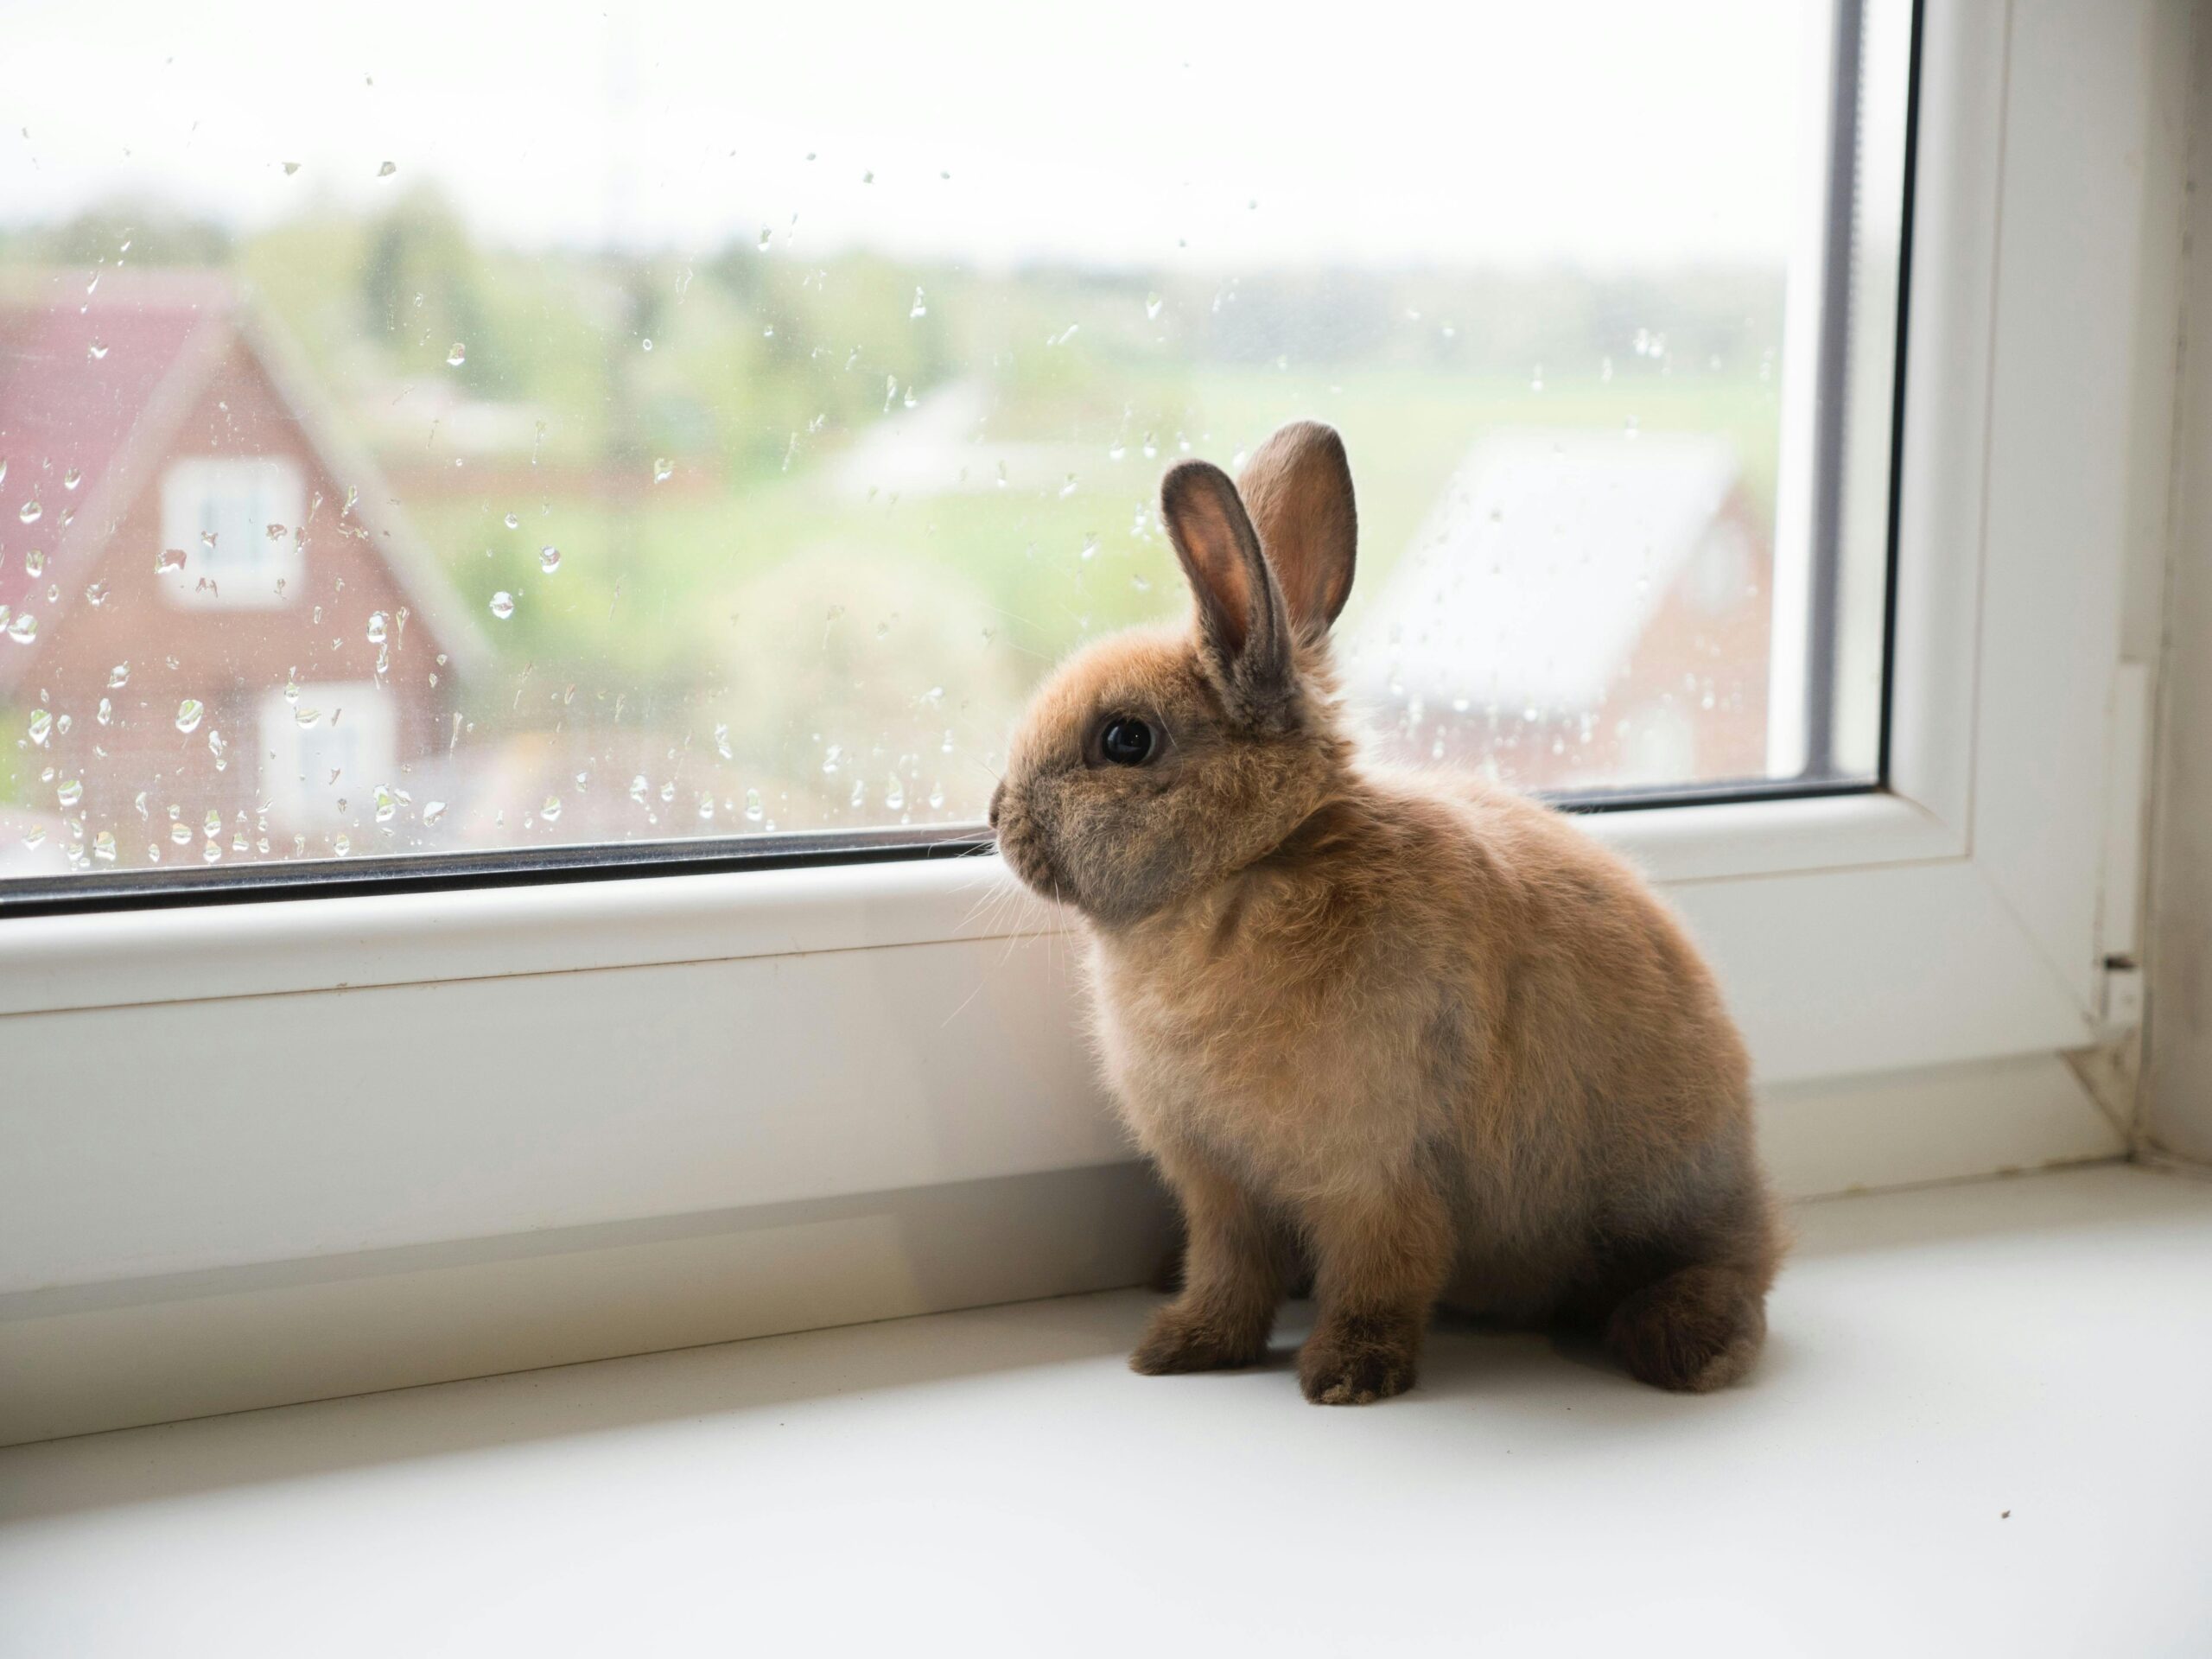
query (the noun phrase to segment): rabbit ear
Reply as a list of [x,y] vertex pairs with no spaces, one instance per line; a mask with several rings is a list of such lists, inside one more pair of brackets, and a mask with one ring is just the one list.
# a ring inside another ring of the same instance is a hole
[[1198,602],[1200,632],[1207,664],[1223,690],[1250,711],[1279,699],[1289,685],[1292,671],[1289,625],[1281,594],[1236,486],[1222,470],[1208,462],[1190,460],[1173,467],[1162,480],[1162,519]]
[[1357,518],[1351,472],[1343,442],[1334,429],[1310,421],[1283,425],[1259,448],[1238,476],[1237,489],[1257,530],[1262,548],[1279,582],[1290,620],[1301,634],[1314,639],[1325,633],[1344,607],[1351,589],[1356,557]]

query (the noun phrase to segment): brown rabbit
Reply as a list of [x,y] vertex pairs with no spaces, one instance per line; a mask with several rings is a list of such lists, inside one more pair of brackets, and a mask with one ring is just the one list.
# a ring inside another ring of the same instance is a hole
[[1588,1321],[1633,1376],[1665,1389],[1711,1390],[1739,1377],[1756,1358],[1783,1240],[1754,1147],[1746,1053],[1707,969],[1670,912],[1632,869],[1554,810],[1511,792],[1457,776],[1383,777],[1358,765],[1338,711],[1327,634],[1353,582],[1357,524],[1348,461],[1335,431],[1305,423],[1278,430],[1235,482],[1207,462],[1179,463],[1163,480],[1162,515],[1197,601],[1194,627],[1129,632],[1083,650],[1042,689],[1017,735],[990,816],[1006,858],[1027,884],[1080,912],[1090,938],[1098,1042],[1122,1109],[1179,1200],[1188,1235],[1182,1292],[1155,1313],[1131,1363],[1148,1374],[1249,1365],[1264,1356],[1277,1307],[1301,1261],[1313,1269],[1319,1317],[1298,1364],[1306,1396],[1319,1403],[1365,1403],[1412,1386],[1427,1319],[1436,1305],[1508,1319]]

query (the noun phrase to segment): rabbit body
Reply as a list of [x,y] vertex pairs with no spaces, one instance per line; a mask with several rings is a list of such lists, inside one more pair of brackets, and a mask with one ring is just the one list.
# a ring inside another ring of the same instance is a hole
[[1675,917],[1634,870],[1555,811],[1510,791],[1444,774],[1388,775],[1363,769],[1341,728],[1325,632],[1351,586],[1351,482],[1335,434],[1306,425],[1277,434],[1238,484],[1192,462],[1169,474],[1165,514],[1200,607],[1193,632],[1142,632],[1094,645],[1059,671],[1019,734],[992,818],[1015,870],[1088,918],[1096,1032],[1109,1082],[1136,1138],[1174,1192],[1186,1227],[1183,1291],[1158,1313],[1131,1363],[1148,1373],[1247,1364],[1262,1356],[1282,1296],[1310,1268],[1319,1310],[1299,1368],[1309,1399],[1358,1404],[1412,1386],[1426,1321],[1438,1305],[1510,1321],[1586,1323],[1637,1377],[1668,1388],[1707,1390],[1740,1376],[1758,1354],[1782,1234],[1752,1145],[1748,1059],[1710,975]]

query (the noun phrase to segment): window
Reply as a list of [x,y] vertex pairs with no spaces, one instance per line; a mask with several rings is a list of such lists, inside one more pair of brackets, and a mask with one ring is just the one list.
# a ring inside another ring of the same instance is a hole
[[[2185,16],[2143,3],[1889,10],[1666,5],[1373,14],[1327,41],[1344,82],[1315,79],[1310,43],[1223,39],[1207,15],[764,18],[602,22],[546,6],[524,28],[398,7],[285,20],[289,73],[250,80],[222,44],[273,27],[254,6],[111,30],[97,54],[60,8],[11,14],[0,379],[1,1018],[0,1323],[43,1330],[39,1396],[79,1427],[137,1420],[113,1390],[188,1370],[194,1410],[299,1396],[237,1387],[239,1345],[282,1355],[299,1390],[333,1387],[320,1341],[337,1332],[378,1385],[737,1332],[819,1318],[810,1269],[833,1259],[913,1299],[838,1303],[886,1313],[1024,1294],[1102,1271],[1141,1204],[1083,1036],[1066,925],[989,858],[883,857],[972,813],[1000,714],[1065,640],[1175,597],[1135,524],[1179,427],[1072,372],[1090,359],[1171,396],[1184,437],[1222,459],[1282,412],[1329,415],[1351,435],[1368,523],[1357,628],[1388,632],[1388,590],[1427,524],[1478,537],[1555,485],[1495,470],[1471,516],[1448,492],[1541,407],[1566,454],[1769,433],[1775,493],[1691,524],[1669,612],[1768,695],[1763,764],[1748,781],[1696,783],[1711,711],[1663,676],[1623,688],[1589,829],[1652,870],[1709,957],[1754,1057],[1767,1153],[1796,1191],[1939,1179],[2112,1154],[2122,1143],[2067,1059],[2125,1023],[2139,785],[2168,518],[2187,157]],[[189,455],[291,456],[302,468],[304,575],[275,610],[170,607],[153,587],[161,464]],[[1775,381],[1707,419],[1683,316],[1726,287],[1718,266],[1671,289],[1586,240],[1639,225],[1653,258],[1726,242],[1700,202],[1750,168],[1765,177]],[[1382,217],[1417,226],[1402,184],[1452,236],[1497,238],[1498,269],[1420,273],[1468,300],[1450,375],[1408,347],[1404,315],[1353,309]],[[1246,269],[1233,300],[1108,264],[1077,281],[1073,238],[1108,222]],[[963,365],[1030,401],[969,403],[968,477],[925,494],[941,447],[871,437],[944,415]],[[1529,337],[1553,302],[1573,320],[1599,280],[1624,284],[1612,381]],[[1287,224],[1337,264],[1294,336],[1256,274]],[[1381,742],[1490,721],[1478,678],[1393,706],[1384,664]],[[1717,632],[1750,563],[1773,589],[1764,658]],[[395,192],[435,173],[449,202],[426,231],[392,237]],[[360,748],[290,752],[263,720],[278,702]],[[1008,571],[1016,583],[969,634],[930,607]],[[883,823],[869,709],[901,771],[904,826]],[[772,166],[772,138],[842,108],[844,136],[813,143]],[[359,687],[387,699],[391,765],[367,760]],[[899,387],[819,402],[896,347]],[[693,1323],[652,1289],[681,1279],[721,1312]],[[732,296],[742,272],[774,302],[772,337]],[[1570,735],[1540,715],[1502,773]],[[795,179],[826,181],[798,209],[760,205]],[[402,322],[363,334],[363,306],[397,295]],[[1024,188],[964,197],[1002,162]],[[835,300],[840,355],[808,333]],[[931,669],[887,683],[878,649]],[[929,1249],[917,1204],[962,1241]],[[969,1198],[1014,1229],[968,1227]]]
[[[877,7],[760,20],[690,7],[651,29],[582,6],[541,8],[524,29],[404,5],[295,35],[281,86],[252,67],[276,15],[248,3],[175,43],[157,30],[84,54],[73,14],[34,13],[16,49],[24,137],[1,162],[19,226],[1,245],[0,332],[18,369],[0,385],[0,587],[18,643],[0,653],[9,746],[0,873],[29,877],[326,861],[810,833],[838,838],[977,821],[1007,729],[1040,671],[1084,639],[1185,602],[1154,509],[1159,473],[1186,453],[1230,462],[1282,419],[1318,415],[1345,431],[1362,497],[1362,577],[1338,634],[1348,686],[1374,747],[1579,797],[1868,787],[1878,780],[1910,8],[1890,0],[1806,6],[1481,6],[1365,30],[1252,34],[1230,10],[1144,16]],[[348,726],[297,741],[270,709],[346,687]],[[269,777],[223,755],[243,726],[259,732]],[[181,849],[162,825],[220,821],[226,833]],[[728,64],[776,59],[733,100]],[[410,16],[445,49],[399,54]],[[340,763],[341,730],[390,742]]]
[[155,562],[162,597],[173,605],[267,609],[285,604],[303,569],[302,545],[306,533],[298,468],[287,460],[257,456],[184,459],[171,462],[161,483],[161,550]]
[[[265,768],[259,792],[266,804],[259,817],[275,819],[279,836],[303,836],[333,814],[348,811],[348,797],[364,800],[371,821],[388,821],[404,807],[417,807],[410,791],[397,788],[397,736],[391,703],[373,681],[292,685],[264,696],[258,709],[258,729]],[[264,821],[254,836],[246,836],[242,823],[229,852],[266,851],[257,844],[270,827]],[[417,808],[435,824],[440,814],[440,802],[427,796]]]

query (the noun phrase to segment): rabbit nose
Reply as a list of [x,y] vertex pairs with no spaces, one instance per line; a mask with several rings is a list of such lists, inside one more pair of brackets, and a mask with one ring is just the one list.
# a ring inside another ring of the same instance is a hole
[[995,830],[999,827],[1001,806],[1005,792],[1005,785],[1001,782],[995,787],[990,798],[988,813],[988,820],[990,828]]

